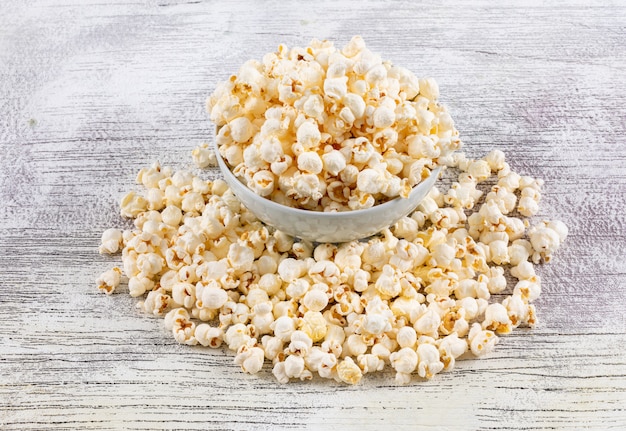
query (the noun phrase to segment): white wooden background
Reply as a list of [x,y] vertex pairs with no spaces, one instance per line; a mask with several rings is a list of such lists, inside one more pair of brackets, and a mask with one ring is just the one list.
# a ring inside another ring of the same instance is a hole
[[[622,1],[527,2],[459,1],[436,2],[389,1],[246,2],[162,0],[1,0],[0,9],[0,426],[2,430],[181,429],[213,430],[328,429],[525,430],[626,429],[626,21],[626,4]],[[303,45],[315,37],[332,39],[342,46],[354,34],[362,34],[370,47],[420,75],[435,76],[470,154],[480,156],[495,147],[504,150],[517,171],[546,179],[541,216],[561,218],[572,232],[553,262],[541,268],[544,292],[538,304],[539,327],[502,338],[495,353],[485,359],[460,362],[455,371],[404,387],[395,386],[391,372],[366,377],[361,385],[350,387],[323,380],[277,385],[269,369],[254,377],[240,373],[230,352],[178,346],[163,329],[162,320],[146,317],[134,308],[135,301],[123,292],[107,297],[95,291],[94,278],[118,260],[97,255],[98,236],[106,227],[126,225],[118,214],[117,201],[133,184],[136,171],[156,160],[181,168],[191,165],[190,150],[212,134],[203,103],[217,82],[236,70],[242,62],[274,50],[278,44]]]

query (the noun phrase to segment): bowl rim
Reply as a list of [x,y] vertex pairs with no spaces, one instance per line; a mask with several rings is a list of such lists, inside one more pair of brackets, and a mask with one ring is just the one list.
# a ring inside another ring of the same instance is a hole
[[333,212],[315,211],[291,207],[284,205],[257,194],[253,191],[235,175],[229,167],[219,151],[217,143],[213,140],[213,147],[218,165],[224,176],[228,176],[239,183],[242,187],[245,193],[252,199],[262,199],[269,207],[279,211],[287,211],[299,216],[335,219],[350,218],[356,216],[377,214],[383,212],[400,203],[410,201],[411,196],[420,185],[422,185],[434,175],[436,181],[442,169],[441,164],[431,170],[431,174],[419,183],[412,187],[409,197],[405,198],[398,196],[388,201],[368,208],[337,212]]

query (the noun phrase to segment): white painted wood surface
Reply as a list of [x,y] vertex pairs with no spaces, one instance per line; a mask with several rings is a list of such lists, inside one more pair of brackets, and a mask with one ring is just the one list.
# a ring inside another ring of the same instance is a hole
[[[622,2],[445,2],[437,6],[419,2],[234,2],[166,0],[39,0],[2,0],[0,12],[0,430],[83,429],[341,429],[514,430],[626,429],[626,101],[626,5]],[[216,84],[249,58],[259,58],[282,42],[290,46],[306,44],[314,37],[346,43],[353,34],[362,34],[370,47],[420,75],[435,76],[470,154],[478,156],[493,148],[504,149],[515,169],[546,180],[540,216],[564,219],[572,232],[553,262],[541,268],[544,292],[538,304],[539,326],[503,338],[495,353],[484,359],[460,362],[454,371],[403,387],[395,386],[391,372],[368,376],[354,388],[322,380],[278,385],[267,368],[258,376],[242,375],[229,352],[179,346],[163,329],[161,320],[148,318],[134,308],[135,301],[123,293],[105,297],[94,288],[94,278],[118,260],[97,255],[100,231],[126,223],[118,216],[117,201],[133,184],[136,170],[157,160],[179,168],[191,165],[190,150],[212,134],[203,103]]]

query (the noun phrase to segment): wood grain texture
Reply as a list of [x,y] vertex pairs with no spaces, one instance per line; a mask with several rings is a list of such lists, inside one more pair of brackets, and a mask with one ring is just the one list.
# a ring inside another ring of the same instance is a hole
[[[437,5],[408,1],[284,2],[132,0],[4,0],[0,6],[0,371],[0,428],[9,430],[172,429],[232,430],[265,429],[389,429],[517,430],[626,429],[626,221],[626,5],[619,1],[528,2],[448,1]],[[479,156],[496,147],[506,152],[515,170],[546,180],[540,216],[560,218],[570,226],[570,237],[553,262],[540,268],[544,291],[538,303],[539,326],[503,337],[495,353],[484,359],[462,361],[453,372],[404,387],[394,386],[392,373],[368,376],[355,388],[319,380],[278,385],[268,369],[256,376],[242,375],[229,352],[179,346],[163,329],[161,320],[146,317],[134,308],[135,301],[123,293],[105,297],[94,288],[94,278],[118,260],[97,255],[100,232],[109,227],[127,225],[118,215],[117,200],[132,186],[136,170],[157,160],[180,168],[190,166],[190,150],[212,134],[203,103],[213,88],[246,60],[274,50],[278,44],[304,45],[314,37],[346,43],[353,34],[361,34],[371,48],[420,75],[435,76],[470,155]]]

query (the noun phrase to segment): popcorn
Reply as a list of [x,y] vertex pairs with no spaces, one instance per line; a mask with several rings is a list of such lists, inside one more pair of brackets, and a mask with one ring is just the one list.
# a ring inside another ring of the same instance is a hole
[[498,186],[506,189],[511,192],[516,191],[520,186],[520,175],[514,172],[511,172],[506,175],[500,176],[499,174]]
[[287,379],[292,378],[298,378],[302,380],[312,379],[312,373],[305,367],[305,363],[304,358],[298,355],[289,355],[283,363],[284,373]]
[[262,338],[262,347],[264,351],[265,357],[268,359],[273,360],[281,355],[284,349],[284,342],[277,337],[273,337],[269,335],[264,335]]
[[285,342],[289,341],[293,332],[295,331],[296,327],[294,319],[288,316],[284,315],[277,318],[271,325],[271,329],[273,330],[275,337]]
[[273,273],[266,273],[262,275],[258,281],[258,285],[260,289],[264,290],[267,294],[271,296],[275,295],[279,293],[282,286],[282,281],[279,276]]
[[363,374],[370,373],[383,370],[385,366],[385,362],[377,356],[373,354],[364,354],[357,357],[358,366],[362,370]]
[[161,168],[160,164],[157,162],[148,168],[144,168],[140,170],[136,178],[137,184],[141,184],[150,189],[159,187],[159,182],[166,177],[171,175],[171,169],[167,167],[163,169]]
[[414,328],[418,334],[432,336],[433,338],[437,338],[438,329],[441,323],[441,318],[436,312],[431,309],[425,312],[414,324]]
[[361,380],[362,376],[362,372],[358,365],[355,364],[354,360],[350,357],[346,357],[345,359],[337,364],[337,376],[339,380],[349,384],[357,384]]
[[505,154],[500,150],[491,150],[484,158],[485,162],[488,164],[492,172],[498,172],[505,168]]
[[515,286],[513,291],[514,295],[519,295],[527,302],[531,302],[537,299],[541,292],[541,287],[538,281],[534,282],[529,280],[520,280]]
[[491,267],[486,275],[488,276],[487,288],[491,294],[498,294],[505,290],[507,286],[507,281],[504,275],[504,268],[499,266],[495,267]]
[[307,271],[306,263],[300,261],[293,258],[286,258],[279,263],[277,270],[279,275],[283,281],[288,283],[296,280],[303,276]]
[[412,372],[416,369],[418,362],[418,356],[416,352],[413,348],[405,347],[397,351],[390,354],[389,359],[391,365],[396,371],[396,382],[400,384],[406,384],[410,382]]
[[512,267],[510,270],[511,275],[519,280],[523,280],[536,281],[536,276],[535,272],[534,267],[531,263],[526,260],[524,260],[517,265]]
[[253,125],[247,117],[239,117],[232,120],[228,123],[230,130],[230,134],[233,140],[238,143],[244,143],[248,141],[252,136],[254,132]]
[[167,294],[165,289],[161,287],[161,288],[148,292],[145,301],[138,303],[138,308],[140,308],[145,312],[156,316],[160,316],[169,308],[172,303],[172,298]]
[[239,349],[234,361],[236,364],[240,365],[243,372],[247,373],[254,374],[258,373],[261,369],[263,365],[264,359],[264,350],[259,347],[250,347],[247,345],[242,345]]
[[[323,168],[317,172],[320,173],[324,169],[329,175],[333,176],[337,176],[346,168],[347,164],[347,160],[345,156],[340,151],[336,150],[332,150],[327,152],[322,155]],[[346,185],[340,181],[340,185]]]
[[444,367],[442,371],[450,370],[454,367],[456,359],[465,353],[468,349],[467,342],[463,339],[456,333],[453,333],[441,339],[438,345],[441,361]]
[[260,170],[252,175],[252,188],[255,192],[261,196],[269,196],[274,192],[275,188],[275,179],[274,175],[271,171],[267,170]]
[[[454,123],[444,107],[438,104],[439,88],[433,78],[419,79],[406,69],[391,65],[369,50],[357,35],[341,51],[329,43],[315,55],[317,41],[312,41],[310,47],[289,49],[282,44],[276,53],[266,54],[262,63],[251,60],[243,65],[237,74],[218,86],[207,102],[207,109],[218,128],[216,140],[221,154],[239,178],[258,194],[284,204],[311,210],[322,210],[323,198],[337,198],[336,190],[348,188],[350,196],[344,197],[352,205],[334,205],[334,211],[365,208],[398,196],[407,197],[411,188],[425,178],[437,164],[438,158],[448,156],[461,146]],[[260,170],[267,170],[276,176],[274,189],[262,187],[252,176]],[[351,188],[360,172],[374,168],[375,164],[387,165],[378,169],[378,175],[370,171],[362,177],[357,191]],[[193,154],[200,164],[210,163],[201,146]],[[420,162],[419,175],[414,175],[408,168],[415,162]],[[404,143],[405,138],[412,143],[408,148]]]
[[123,217],[133,218],[135,217],[147,209],[148,202],[143,196],[139,195],[132,191],[124,196],[121,201],[120,206],[120,212]]
[[198,168],[204,168],[217,165],[217,161],[215,153],[210,149],[208,143],[204,143],[192,150],[192,157],[193,161]]
[[[335,378],[337,371],[337,364],[338,362],[337,355],[329,352],[325,352],[321,351],[319,355],[318,363],[312,367],[317,367],[316,371],[317,371],[320,377],[325,378]],[[314,347],[313,350],[319,349]]]
[[118,229],[111,228],[106,230],[102,233],[101,240],[101,244],[98,249],[101,254],[113,254],[117,253],[120,249],[122,245],[123,240],[122,235],[122,231]]
[[513,295],[508,297],[503,300],[502,304],[506,310],[510,320],[513,327],[516,327],[523,323],[528,323],[529,311],[529,306],[526,301],[522,299],[521,295]]
[[378,336],[386,332],[389,332],[392,328],[391,322],[389,320],[384,314],[380,313],[371,313],[366,316],[363,323],[362,327],[362,331],[366,333]]
[[384,173],[378,170],[369,168],[359,172],[357,179],[357,190],[374,195],[376,194],[383,193],[386,189],[386,179]]
[[482,330],[479,323],[474,323],[471,328],[468,336],[468,340],[471,351],[475,356],[479,357],[491,352],[495,347],[495,345],[498,341],[498,337],[490,330]]
[[308,275],[313,282],[327,284],[332,286],[339,284],[341,274],[340,270],[337,265],[331,261],[327,260],[321,260],[316,262],[310,267],[308,271]]
[[288,284],[287,288],[285,290],[286,295],[291,298],[296,299],[303,297],[307,293],[310,288],[310,283],[307,279],[299,278]]
[[236,323],[228,328],[224,336],[224,341],[228,344],[228,348],[235,351],[238,351],[240,347],[252,340],[249,329],[245,324],[241,323]]
[[467,170],[468,174],[478,182],[482,182],[488,179],[491,175],[491,170],[490,166],[488,162],[484,160],[475,160],[477,161],[472,161],[469,165]]
[[163,258],[159,254],[152,252],[140,254],[137,258],[136,264],[138,269],[143,276],[149,277],[158,274],[162,270],[165,263]]
[[289,353],[293,355],[307,356],[309,352],[312,347],[313,341],[309,336],[309,335],[302,331],[294,331],[291,335],[290,339],[291,341],[288,348]]
[[180,207],[173,205],[167,205],[161,213],[163,223],[164,223],[170,226],[179,226],[182,219],[182,211]]
[[557,220],[554,220],[550,221],[544,221],[545,226],[558,234],[559,238],[561,244],[566,238],[568,234],[568,229],[566,225],[561,221]]
[[528,260],[532,252],[532,246],[529,241],[519,239],[514,241],[508,248],[508,254],[510,259],[509,263],[513,266],[517,265]]
[[239,271],[243,272],[247,271],[251,269],[255,258],[254,253],[251,249],[241,244],[237,243],[234,243],[229,246],[227,257],[228,264],[233,268]]
[[258,304],[263,303],[269,301],[269,296],[267,292],[262,289],[258,288],[251,288],[248,292],[245,303],[247,306],[252,307],[256,306]]
[[301,330],[304,332],[315,342],[322,340],[325,336],[327,332],[327,325],[326,321],[323,316],[319,311],[307,311],[302,318],[299,324]]
[[207,347],[217,348],[221,346],[224,338],[224,334],[222,329],[218,327],[214,327],[204,323],[198,325],[195,330],[195,336],[199,343],[204,346]]
[[439,89],[438,85],[434,79],[430,78],[419,78],[419,91],[421,95],[432,101],[436,101],[439,96]]
[[173,334],[176,341],[182,344],[193,345],[197,344],[197,340],[194,335],[196,324],[192,322],[188,313],[185,308],[177,308],[170,311],[165,317],[165,326],[172,331]]
[[[195,293],[196,289],[195,285],[190,283],[182,282],[177,282],[172,288],[172,298],[174,302],[180,306],[184,307],[188,309],[193,308],[196,301]],[[218,307],[212,307],[215,308],[220,308]]]
[[217,309],[221,308],[228,300],[228,296],[226,292],[217,283],[213,282],[208,285],[200,290],[201,294],[201,308]]
[[266,274],[270,274],[278,278],[278,275],[276,273],[278,265],[277,259],[271,255],[261,255],[255,262],[255,267],[259,274],[262,276]]
[[436,346],[431,344],[419,344],[417,348],[417,355],[418,359],[417,368],[419,377],[430,379],[436,374],[443,370],[444,365],[440,360],[440,355]]
[[375,283],[375,287],[378,292],[382,295],[386,297],[394,297],[399,295],[402,289],[399,278],[393,266],[386,264],[388,265],[384,265],[382,273],[379,276]]
[[523,215],[529,217],[534,216],[538,212],[539,208],[537,200],[531,197],[527,196],[522,196],[519,201],[517,208],[518,212]]
[[327,325],[327,332],[322,343],[322,347],[328,351],[333,353],[337,355],[341,355],[342,351],[342,345],[346,339],[346,334],[343,327],[338,325],[332,324]]
[[501,240],[491,241],[489,244],[489,250],[490,260],[496,264],[500,265],[508,263],[510,259],[508,255],[508,239],[506,240]]
[[269,301],[265,301],[255,305],[252,310],[252,314],[251,323],[254,327],[256,334],[260,335],[267,334],[271,332],[271,325],[274,321],[273,308],[273,304]]
[[360,335],[356,334],[350,334],[346,339],[342,347],[343,354],[350,355],[356,357],[361,354],[364,354],[367,350],[368,346],[364,340]]
[[316,152],[312,151],[304,151],[297,156],[297,166],[300,171],[313,174],[320,174],[323,168],[323,163],[321,158]]
[[[533,265],[549,261],[568,234],[567,226],[558,221],[529,222],[525,217],[537,213],[543,181],[514,173],[498,149],[477,160],[455,152],[461,146],[451,117],[436,101],[439,94],[434,80],[421,79],[367,51],[361,38],[355,38],[340,52],[328,42],[315,41],[306,49],[279,47],[278,52],[265,56],[262,62],[248,61],[233,78],[216,90],[208,103],[212,118],[220,126],[216,139],[220,153],[242,179],[260,195],[306,209],[336,211],[368,207],[406,193],[438,164],[458,171],[448,190],[434,188],[415,211],[367,240],[338,244],[311,244],[266,226],[242,205],[223,180],[206,181],[187,171],[177,171],[155,164],[138,172],[137,181],[146,190],[129,192],[121,201],[121,214],[135,220],[132,230],[108,229],[101,235],[100,253],[121,253],[122,265],[100,275],[96,286],[109,295],[126,275],[130,296],[142,297],[138,309],[163,317],[165,326],[179,343],[216,348],[224,345],[235,352],[234,361],[247,373],[259,373],[267,359],[273,364],[272,373],[281,382],[318,376],[354,385],[366,374],[382,370],[390,363],[400,384],[408,383],[414,375],[429,379],[454,367],[456,360],[467,352],[482,358],[494,349],[499,337],[520,326],[534,326],[537,319],[534,303],[541,293],[541,281]],[[212,154],[206,143],[191,152],[198,167],[212,163]],[[492,186],[483,198],[483,181]],[[513,285],[507,283],[508,273],[518,281]]]
[[[133,276],[129,278],[128,286],[129,288],[129,294],[133,297],[138,297],[142,295],[147,291],[151,291],[155,284],[150,278],[142,276]],[[128,274],[127,270],[123,271]]]
[[496,303],[492,303],[486,308],[485,315],[485,319],[482,324],[483,328],[491,330],[499,334],[506,334],[512,331],[510,318],[509,320],[507,309],[502,304]]
[[442,318],[442,322],[439,328],[440,334],[445,335],[457,334],[459,336],[463,337],[467,335],[469,328],[469,322],[466,320],[467,312],[464,308],[457,308],[455,305],[445,313]]
[[113,293],[115,289],[120,285],[122,271],[119,267],[115,267],[101,274],[96,281],[97,288],[102,291],[109,295]]
[[560,246],[562,241],[567,237],[567,229],[563,223],[558,221],[553,222],[545,221],[538,225],[534,226],[529,229],[528,235],[534,252],[532,256],[533,263],[537,263],[542,259],[548,263],[551,258],[553,253]]
[[401,348],[408,347],[412,347],[416,344],[417,340],[417,333],[412,327],[408,326],[404,326],[398,330],[398,332],[396,335],[396,340]]
[[310,310],[319,312],[326,308],[328,304],[329,299],[325,292],[318,289],[312,289],[305,294],[302,302],[305,307]]
[[285,363],[283,362],[278,361],[277,363],[276,361],[272,370],[272,373],[279,383],[285,384],[289,382],[290,376],[287,375],[285,367]]

